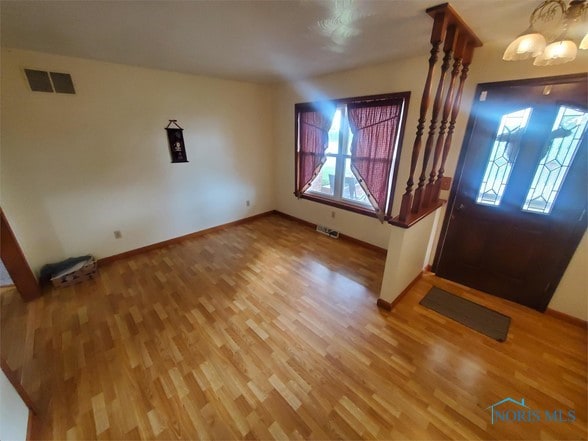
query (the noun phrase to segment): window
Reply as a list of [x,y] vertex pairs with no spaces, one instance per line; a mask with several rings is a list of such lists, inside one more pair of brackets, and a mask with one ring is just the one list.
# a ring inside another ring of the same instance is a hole
[[518,111],[503,115],[498,130],[494,139],[492,150],[489,157],[484,175],[476,200],[477,204],[499,206],[519,151],[521,138],[527,126],[532,110],[531,108],[526,108]]
[[296,104],[296,196],[384,219],[390,213],[399,146],[406,117],[409,93],[345,99],[329,102]]
[[523,206],[523,210],[543,214],[549,214],[551,210],[586,131],[588,123],[588,112],[568,106],[560,106],[558,114],[552,129],[551,135],[548,140],[544,155],[541,159],[537,168],[530,188]]

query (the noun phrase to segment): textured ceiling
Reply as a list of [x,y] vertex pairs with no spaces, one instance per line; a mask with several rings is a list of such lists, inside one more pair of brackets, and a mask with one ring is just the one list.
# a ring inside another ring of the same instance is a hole
[[[429,52],[428,42],[432,21],[425,13],[425,9],[442,2],[433,0],[339,0],[219,1],[9,1],[1,0],[1,46],[32,50],[182,72],[262,82],[297,79]],[[536,0],[455,0],[450,3],[484,42],[495,40],[507,42],[527,27],[529,14],[540,1]]]

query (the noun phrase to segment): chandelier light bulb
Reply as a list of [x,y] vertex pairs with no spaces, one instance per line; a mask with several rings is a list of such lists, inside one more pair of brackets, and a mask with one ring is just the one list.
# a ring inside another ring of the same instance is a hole
[[538,55],[543,51],[546,46],[546,40],[541,34],[529,29],[512,42],[507,48],[503,56],[503,60],[512,61],[524,60]]
[[588,0],[544,0],[534,9],[529,18],[529,28],[509,44],[503,55],[503,60],[510,61],[524,60],[534,57],[534,66],[558,65],[572,61],[576,58],[578,49],[577,45],[580,39],[579,48],[588,51],[588,35],[586,31],[588,23]]
[[588,33],[587,33],[582,40],[579,46],[580,49],[584,50],[588,50]]
[[543,53],[536,57],[533,64],[536,66],[557,65],[566,63],[575,60],[577,53],[577,46],[572,40],[561,40],[552,43],[547,46],[543,52]]

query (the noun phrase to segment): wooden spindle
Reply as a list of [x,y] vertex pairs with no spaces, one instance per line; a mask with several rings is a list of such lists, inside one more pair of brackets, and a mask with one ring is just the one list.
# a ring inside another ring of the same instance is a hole
[[[440,186],[448,153],[450,148],[456,119],[459,112],[464,83],[467,77],[474,49],[483,45],[481,41],[453,8],[447,2],[427,9],[426,13],[435,20],[430,40],[432,46],[429,59],[429,68],[422,94],[419,118],[410,160],[409,175],[405,191],[402,198],[398,217],[390,220],[391,224],[407,228],[425,217],[440,206],[439,195]],[[441,72],[434,100],[427,138],[425,144],[418,184],[413,194],[415,171],[420,158],[422,138],[430,102],[431,86],[440,46],[442,42],[445,55],[441,66]],[[452,54],[454,62],[450,78],[447,82],[447,73],[450,69]],[[427,169],[432,156],[432,163],[427,184]],[[437,173],[437,166],[440,161],[441,165]],[[455,85],[460,77],[459,86]],[[446,86],[448,90],[444,98]]]
[[456,35],[456,26],[450,26],[447,31],[447,35],[444,42],[444,55],[436,93],[433,105],[432,112],[427,139],[425,143],[421,170],[412,208],[412,213],[417,213],[426,206],[425,199],[425,191],[424,187],[427,175],[426,173],[435,137],[438,117],[440,112],[446,74],[449,69],[451,57]]
[[402,199],[399,217],[400,221],[406,221],[410,213],[413,198],[412,191],[414,183],[414,174],[420,153],[421,145],[421,140],[425,126],[426,116],[429,105],[432,77],[434,72],[434,68],[438,57],[439,47],[445,36],[446,31],[447,17],[445,13],[440,12],[435,15],[433,29],[431,35],[431,43],[432,47],[430,53],[429,66],[421,101],[420,111],[415,140],[413,145],[409,175],[405,192]]
[[451,147],[452,137],[454,130],[457,116],[459,112],[464,85],[468,75],[470,65],[472,61],[475,46],[471,43],[467,45],[464,54],[460,78],[458,89],[454,98],[448,132],[444,144],[441,163],[438,174],[435,191],[439,194],[440,190],[441,181],[444,175],[446,160]]
[[455,36],[454,43],[453,58],[454,62],[444,103],[442,118],[437,139],[430,173],[428,183],[426,187],[425,196],[426,204],[430,205],[437,202],[439,198],[439,194],[436,190],[435,179],[437,175],[437,169],[445,141],[445,135],[451,112],[455,85],[460,69],[464,52],[468,41],[467,35],[458,35]]

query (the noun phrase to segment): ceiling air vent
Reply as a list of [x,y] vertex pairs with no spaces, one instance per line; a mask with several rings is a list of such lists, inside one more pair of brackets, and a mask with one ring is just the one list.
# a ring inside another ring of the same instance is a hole
[[66,73],[62,73],[50,72],[50,76],[52,81],[55,92],[60,93],[75,94],[75,91],[71,76],[71,75]]
[[71,94],[75,94],[75,89],[72,80],[71,75],[66,73],[50,72],[29,69],[25,69],[25,73],[30,87],[32,91],[53,92]]
[[28,69],[25,69],[25,73],[31,89],[32,91],[49,92],[53,92],[53,88],[49,76],[48,72]]

